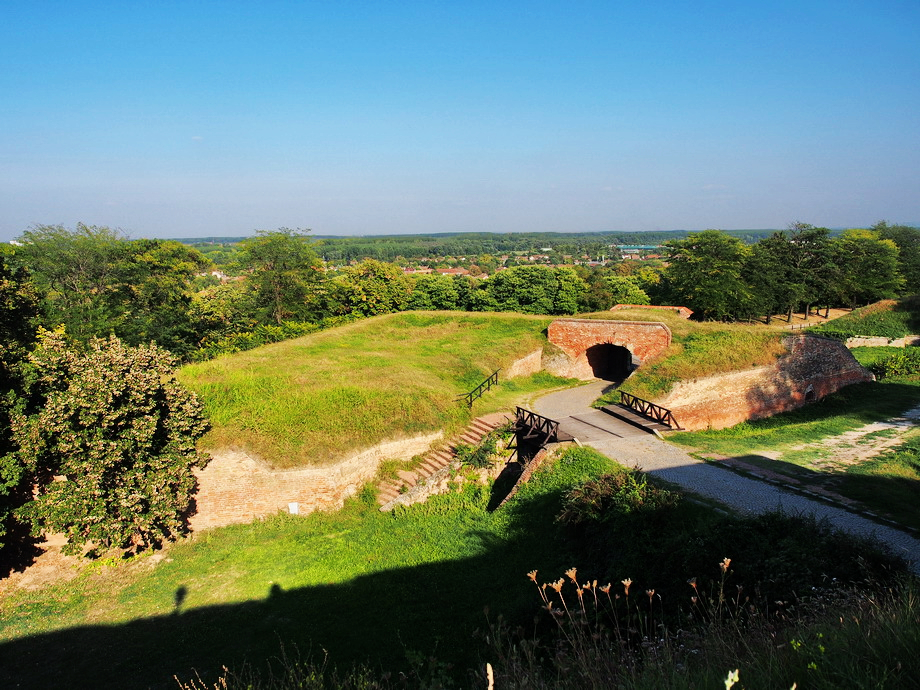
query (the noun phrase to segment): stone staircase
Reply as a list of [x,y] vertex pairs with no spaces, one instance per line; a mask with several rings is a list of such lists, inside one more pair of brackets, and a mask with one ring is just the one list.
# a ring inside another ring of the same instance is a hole
[[474,419],[461,435],[448,444],[428,452],[421,463],[412,470],[401,470],[397,472],[397,478],[385,480],[378,484],[378,505],[385,506],[453,463],[455,459],[457,445],[462,444],[477,446],[487,434],[506,423],[510,417],[505,413],[495,413]]

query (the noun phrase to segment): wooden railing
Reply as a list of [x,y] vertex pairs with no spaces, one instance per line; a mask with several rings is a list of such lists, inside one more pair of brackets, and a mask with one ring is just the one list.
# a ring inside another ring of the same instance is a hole
[[471,408],[474,400],[480,397],[494,385],[498,384],[498,374],[500,369],[496,370],[487,378],[475,388],[468,393],[458,397],[458,399],[465,400],[467,406]]
[[549,442],[558,436],[559,422],[520,407],[516,407],[516,430],[518,441],[525,440],[539,439],[541,445]]
[[671,411],[646,400],[637,397],[623,391],[619,391],[621,397],[620,404],[641,415],[674,429],[681,429]]

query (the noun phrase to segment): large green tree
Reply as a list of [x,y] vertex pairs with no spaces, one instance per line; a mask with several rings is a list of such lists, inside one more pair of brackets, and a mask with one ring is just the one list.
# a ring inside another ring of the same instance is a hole
[[11,436],[10,417],[14,402],[23,387],[21,366],[35,337],[39,301],[37,292],[25,269],[13,269],[8,265],[6,256],[0,253],[0,549],[10,541],[8,536],[19,527],[13,516],[13,509],[21,505],[31,497],[24,467],[12,453],[14,447]]
[[82,342],[113,333],[131,345],[154,341],[178,354],[183,354],[194,346],[195,337],[188,315],[194,277],[209,264],[197,250],[174,241],[160,240],[129,240],[119,231],[108,228],[78,224],[74,231],[60,226],[38,226],[27,231],[20,237],[14,260],[31,271],[44,297],[42,306],[45,325],[50,328],[63,324],[69,335]]
[[280,323],[285,320],[309,320],[316,316],[314,293],[322,276],[321,263],[315,251],[307,230],[281,229],[274,231],[259,231],[255,237],[247,239],[242,243],[243,253],[242,262],[251,269],[250,284],[255,295],[256,308],[260,320]]
[[586,288],[584,282],[572,268],[555,268],[539,265],[529,265],[510,268],[497,273],[481,283],[478,290],[473,292],[470,299],[470,309],[477,311],[513,311],[532,314],[552,314],[559,315],[576,313]]
[[920,294],[920,229],[904,225],[895,224],[890,225],[883,219],[870,228],[877,233],[880,239],[893,241],[899,250],[898,260],[900,273],[904,279],[903,292],[909,295]]
[[701,318],[722,320],[733,319],[749,313],[751,302],[751,292],[743,274],[750,250],[739,239],[717,230],[708,230],[698,233],[692,233],[684,240],[677,240],[666,243],[670,263],[663,274],[672,303],[688,306]]
[[882,299],[896,297],[904,283],[899,271],[898,248],[893,240],[881,238],[878,232],[860,229],[846,230],[839,238],[834,239],[835,264],[838,269],[838,276],[835,282],[835,289],[841,300],[850,307],[854,307]]
[[411,279],[407,277],[399,267],[394,264],[368,259],[346,269],[336,281],[341,289],[341,298],[349,312],[369,316],[401,311],[408,308],[413,286]]
[[61,332],[45,332],[29,359],[28,373],[22,401],[12,416],[13,457],[28,473],[37,495],[17,513],[32,523],[33,529],[63,532],[69,537],[65,552],[78,553],[88,541],[100,548],[145,548],[173,538],[185,532],[185,517],[196,482],[192,469],[206,465],[207,457],[196,450],[196,442],[209,428],[198,399],[177,382],[172,370],[176,360],[155,345],[129,348],[116,338],[92,340],[87,349],[70,348]]

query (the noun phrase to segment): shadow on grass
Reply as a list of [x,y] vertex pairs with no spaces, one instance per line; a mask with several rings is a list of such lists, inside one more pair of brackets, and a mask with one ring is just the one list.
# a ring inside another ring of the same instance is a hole
[[551,491],[508,508],[511,527],[501,538],[488,531],[470,534],[479,544],[479,553],[473,557],[390,570],[355,578],[349,582],[286,590],[266,583],[265,599],[185,610],[182,605],[193,592],[178,580],[174,594],[159,604],[164,615],[110,625],[88,625],[21,638],[0,644],[0,688],[92,687],[97,688],[176,688],[174,675],[185,682],[199,673],[203,681],[215,681],[223,666],[237,669],[247,662],[257,669],[286,649],[322,662],[328,649],[329,665],[345,669],[362,662],[373,669],[396,672],[409,669],[407,650],[452,664],[459,677],[478,663],[478,643],[472,633],[486,626],[485,609],[527,623],[536,610],[537,598],[525,576],[530,569],[562,573],[571,558],[559,548],[552,520],[558,511],[561,491]]

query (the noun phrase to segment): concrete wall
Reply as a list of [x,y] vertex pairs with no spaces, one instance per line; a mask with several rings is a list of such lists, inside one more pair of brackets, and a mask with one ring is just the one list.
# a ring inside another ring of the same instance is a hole
[[593,345],[610,344],[625,347],[633,355],[633,363],[637,365],[658,355],[666,350],[671,341],[671,331],[664,323],[588,319],[557,319],[551,323],[548,329],[548,340],[559,350],[547,354],[543,363],[547,370],[557,375],[590,380],[595,377],[586,357],[586,350]]
[[859,365],[842,342],[810,335],[787,336],[783,341],[790,353],[777,360],[775,364],[678,383],[668,395],[654,402],[671,410],[681,426],[689,430],[725,428],[749,419],[758,419],[799,407],[812,400],[817,400],[847,385],[874,380],[872,374]]
[[373,479],[381,462],[387,459],[408,459],[429,450],[433,443],[442,438],[442,432],[386,442],[355,454],[334,465],[291,470],[274,470],[259,460],[240,451],[226,450],[212,452],[212,461],[202,470],[197,471],[198,490],[194,497],[195,512],[188,521],[192,530],[249,522],[258,517],[274,514],[280,511],[288,512],[290,503],[297,503],[300,513],[341,508],[346,498],[354,494],[367,482]]

